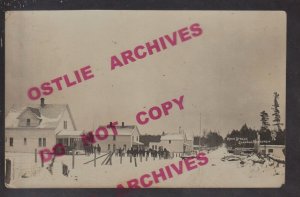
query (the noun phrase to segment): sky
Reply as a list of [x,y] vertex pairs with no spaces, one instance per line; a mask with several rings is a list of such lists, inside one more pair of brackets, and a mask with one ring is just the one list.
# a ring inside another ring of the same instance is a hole
[[[10,109],[40,102],[31,100],[27,96],[28,89],[66,74],[73,78],[73,71],[90,64],[94,78],[60,91],[55,90],[51,95],[45,96],[45,103],[69,104],[78,130],[90,130],[113,121],[123,122],[127,125],[137,125],[142,134],[159,134],[163,132],[178,132],[179,126],[188,134],[198,135],[200,131],[200,112],[202,130],[217,130],[224,136],[233,129],[239,129],[245,122],[250,127],[258,129],[261,125],[259,113],[264,110],[272,116],[273,92],[278,92],[282,122],[285,123],[286,66],[286,12],[275,11],[116,11],[6,11],[5,44],[5,108],[7,114]],[[203,31],[202,35],[122,67],[111,70],[111,56],[118,55],[122,52],[188,26],[194,23],[199,23]],[[139,125],[134,117],[141,111],[147,111],[152,107],[177,98],[184,94],[184,109],[180,110],[174,105],[167,116],[163,116],[157,120],[150,120],[146,125]]]

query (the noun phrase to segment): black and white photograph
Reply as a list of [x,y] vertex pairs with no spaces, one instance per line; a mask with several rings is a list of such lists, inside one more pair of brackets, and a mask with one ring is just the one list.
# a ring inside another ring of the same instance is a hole
[[280,188],[286,183],[286,120],[286,68],[287,16],[285,11],[262,11],[114,10],[32,11],[5,11],[5,186],[9,188]]

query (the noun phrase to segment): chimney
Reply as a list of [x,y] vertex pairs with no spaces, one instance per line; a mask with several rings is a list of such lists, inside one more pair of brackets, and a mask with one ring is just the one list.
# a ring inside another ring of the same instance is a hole
[[113,126],[111,121],[110,123],[110,127],[112,127]]
[[122,127],[125,127],[125,125],[123,121],[122,123]]
[[40,102],[41,107],[44,107],[45,105],[45,100],[46,99],[42,98],[41,97]]

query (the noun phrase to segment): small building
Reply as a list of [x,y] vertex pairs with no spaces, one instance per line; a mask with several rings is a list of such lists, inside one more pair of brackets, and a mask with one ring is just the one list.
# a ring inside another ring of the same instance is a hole
[[194,137],[192,135],[186,134],[186,138],[185,147],[186,145],[185,151],[188,152],[192,152],[194,149],[194,144],[193,146],[194,141]]
[[285,145],[259,145],[258,148],[258,153],[265,155],[269,155],[274,157],[275,158],[282,160],[285,160]]
[[113,151],[120,148],[125,150],[126,151],[132,147],[135,148],[140,148],[145,147],[143,143],[139,141],[141,135],[137,126],[135,125],[125,125],[123,121],[121,126],[120,125],[115,126],[119,135],[115,135],[111,132],[108,132],[108,136],[105,140],[97,141],[97,139],[95,144],[97,147],[98,143],[101,148],[101,151],[104,152]]
[[5,119],[5,151],[10,152],[29,153],[33,153],[37,149],[47,148],[51,149],[56,143],[56,134],[60,133],[61,131],[66,130],[70,132],[76,131],[76,127],[69,107],[67,104],[45,104],[45,99],[41,97],[40,104],[30,105],[24,107],[20,109],[11,109],[7,115]]
[[183,132],[179,132],[181,133],[169,133],[162,135],[159,142],[150,142],[149,144],[149,148],[156,150],[162,149],[162,150],[166,148],[169,151],[173,153],[178,153],[189,152],[193,151],[193,137],[189,136],[187,138],[187,135]]

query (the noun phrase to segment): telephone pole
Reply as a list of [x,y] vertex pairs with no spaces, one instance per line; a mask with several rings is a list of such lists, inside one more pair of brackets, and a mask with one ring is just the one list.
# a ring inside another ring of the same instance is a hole
[[198,126],[200,126],[199,137],[199,152],[200,150],[200,145],[201,147],[200,143],[201,129],[201,112],[200,115],[200,120],[199,118],[200,122],[199,121],[200,125]]

